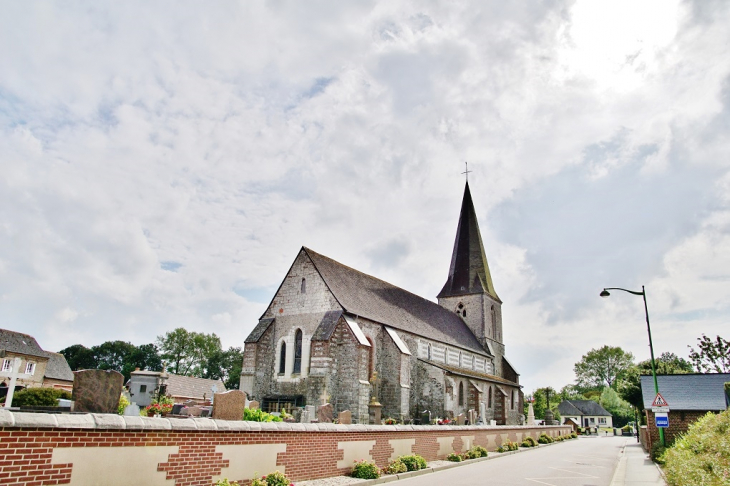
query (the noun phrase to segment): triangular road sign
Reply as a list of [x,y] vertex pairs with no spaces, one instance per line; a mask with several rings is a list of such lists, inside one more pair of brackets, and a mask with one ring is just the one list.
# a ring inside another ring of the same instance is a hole
[[657,394],[652,404],[652,407],[668,407],[669,405],[664,398],[660,393],[657,393]]

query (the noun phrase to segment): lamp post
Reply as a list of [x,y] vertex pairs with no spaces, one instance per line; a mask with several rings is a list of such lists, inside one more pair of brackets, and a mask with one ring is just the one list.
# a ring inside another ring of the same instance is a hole
[[[604,288],[602,292],[599,295],[604,298],[611,296],[608,290],[619,290],[636,295],[639,295],[643,297],[648,334],[651,360],[651,366],[655,392],[658,395],[659,390],[656,372],[655,362],[653,348],[648,309],[646,298],[646,294],[644,286],[642,286],[642,291],[640,292],[619,288]],[[663,428],[659,427],[660,441],[663,447],[665,445],[664,433]]]

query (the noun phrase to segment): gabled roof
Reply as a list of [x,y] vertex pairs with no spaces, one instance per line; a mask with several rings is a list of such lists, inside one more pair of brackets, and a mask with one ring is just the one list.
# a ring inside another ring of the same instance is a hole
[[43,358],[48,358],[47,354],[42,349],[34,338],[29,335],[5,329],[0,329],[0,350],[4,350],[18,354],[23,354]]
[[[670,410],[677,410],[722,411],[728,409],[727,397],[724,390],[724,383],[730,382],[730,373],[714,373],[710,374],[692,374],[656,375],[660,393],[669,405]],[[646,409],[650,409],[656,395],[652,376],[648,375],[640,375],[643,402]]]
[[45,352],[49,359],[46,366],[44,377],[47,378],[74,382],[74,375],[68,364],[66,359],[62,354],[50,352]]
[[253,343],[258,342],[265,332],[274,321],[274,318],[262,318],[257,325],[245,340],[244,343]]
[[592,400],[565,400],[558,405],[558,411],[561,416],[573,416],[577,415],[582,416],[611,416],[611,414],[607,411],[598,403]]
[[167,393],[172,396],[177,397],[200,399],[204,397],[209,398],[213,395],[212,387],[216,385],[216,393],[227,391],[224,383],[220,380],[213,380],[201,378],[184,376],[172,374],[168,374],[167,383]]
[[478,293],[486,293],[501,303],[494,288],[484,249],[469,187],[467,182],[465,188],[454,247],[447,281],[438,296],[439,298]]
[[307,254],[330,290],[345,312],[371,320],[401,330],[466,349],[484,356],[488,356],[473,333],[459,316],[435,303],[381,280],[356,270],[303,246],[303,251]]

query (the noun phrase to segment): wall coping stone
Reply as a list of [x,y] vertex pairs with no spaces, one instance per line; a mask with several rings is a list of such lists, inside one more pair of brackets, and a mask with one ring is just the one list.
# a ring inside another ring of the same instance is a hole
[[462,426],[450,425],[384,425],[313,423],[230,421],[206,418],[161,418],[134,416],[121,416],[114,414],[52,414],[28,412],[17,412],[0,409],[0,427],[11,428],[120,429],[144,430],[227,431],[331,432],[347,433],[358,432],[414,432],[459,431],[463,433],[481,430],[526,430],[535,429],[543,431],[564,429],[568,426],[515,425],[511,426],[469,425]]

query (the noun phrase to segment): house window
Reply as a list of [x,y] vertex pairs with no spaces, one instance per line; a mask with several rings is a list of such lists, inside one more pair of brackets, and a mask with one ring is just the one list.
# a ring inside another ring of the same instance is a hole
[[279,369],[278,373],[280,374],[284,374],[285,373],[286,361],[286,344],[287,343],[283,342],[281,344],[279,360]]
[[463,406],[464,402],[464,393],[463,382],[459,384],[458,399],[458,404],[459,406]]
[[306,279],[304,278],[302,278],[301,283],[301,293],[306,293]]
[[35,368],[35,363],[28,362],[26,365],[25,374],[32,375],[34,374]]
[[599,423],[602,424],[606,424],[606,419],[602,417],[600,418],[599,419]]
[[7,359],[5,359],[4,361],[3,359],[2,370],[4,372],[8,371],[12,371],[12,364],[11,360]]
[[140,393],[146,393],[147,389],[147,385],[142,384],[141,386],[140,384],[140,390],[139,388]]
[[294,364],[293,373],[297,374],[301,373],[302,343],[302,339],[303,335],[301,330],[299,328],[295,334],[295,343]]

